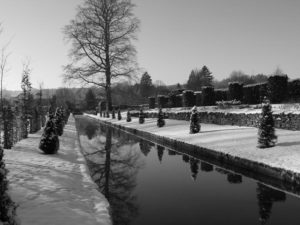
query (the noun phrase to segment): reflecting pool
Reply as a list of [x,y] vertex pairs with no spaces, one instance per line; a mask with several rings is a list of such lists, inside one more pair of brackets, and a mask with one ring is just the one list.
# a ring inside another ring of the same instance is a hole
[[[211,163],[198,157],[186,155],[182,151],[169,149],[162,146],[136,137],[119,130],[113,129],[83,116],[77,116],[76,123],[80,146],[86,159],[91,176],[110,203],[113,221],[115,225],[179,225],[236,224],[240,225],[267,224],[299,224],[300,218],[300,203],[298,194],[274,186],[267,183],[263,183],[252,177],[245,176],[238,172]],[[294,186],[293,190],[299,188]]]

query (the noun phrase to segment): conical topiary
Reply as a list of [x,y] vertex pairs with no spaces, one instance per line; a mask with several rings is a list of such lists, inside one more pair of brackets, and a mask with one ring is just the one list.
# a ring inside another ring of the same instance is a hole
[[142,108],[141,107],[139,114],[139,123],[142,124],[145,122],[145,116]]
[[275,134],[274,123],[274,119],[272,113],[272,108],[270,103],[268,99],[265,97],[262,104],[262,112],[260,116],[259,126],[258,135],[258,147],[261,148],[273,147],[277,141],[277,137]]
[[129,109],[127,112],[127,116],[126,120],[127,122],[131,122],[132,118],[131,120],[131,114]]
[[200,125],[200,121],[198,113],[196,106],[195,105],[192,109],[190,120],[190,134],[198,133],[199,132],[201,127]]
[[118,117],[118,120],[121,120],[122,119],[121,112],[120,108],[119,108],[117,113]]
[[55,114],[54,119],[56,130],[57,135],[60,136],[63,134],[64,123],[63,118],[62,112],[61,108],[57,108]]
[[56,154],[59,148],[59,140],[56,131],[55,123],[54,118],[52,114],[50,114],[43,133],[40,141],[39,148],[41,150],[46,154]]
[[163,113],[161,108],[160,107],[158,113],[157,126],[159,127],[163,127],[165,124],[164,113]]

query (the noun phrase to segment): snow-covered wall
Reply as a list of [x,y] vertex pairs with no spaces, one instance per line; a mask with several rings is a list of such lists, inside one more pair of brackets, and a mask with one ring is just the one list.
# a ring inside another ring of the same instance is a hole
[[[200,119],[201,123],[209,123],[221,125],[232,125],[245,126],[258,127],[258,123],[260,115],[258,112],[254,113],[232,112],[226,112],[218,111],[220,112],[199,111]],[[275,127],[278,128],[292,130],[300,130],[300,114],[292,113],[274,113],[273,115],[275,119]],[[189,120],[190,116],[190,111],[181,111],[179,112],[166,112],[166,117],[170,119],[183,120]],[[146,117],[153,118],[157,118],[157,112],[150,111],[152,112],[146,112]]]

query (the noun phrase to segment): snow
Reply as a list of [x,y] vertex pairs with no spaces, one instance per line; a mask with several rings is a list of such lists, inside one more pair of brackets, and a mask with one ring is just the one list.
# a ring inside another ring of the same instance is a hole
[[12,198],[19,206],[17,209],[17,214],[21,221],[22,225],[32,224],[45,225],[71,225],[78,224],[93,225],[97,224],[104,225],[111,224],[109,213],[109,204],[103,195],[98,191],[96,186],[91,179],[86,168],[85,161],[82,155],[78,144],[74,118],[71,116],[68,123],[65,127],[63,136],[60,139],[60,148],[57,155],[45,155],[38,149],[38,145],[41,135],[41,131],[35,134],[29,135],[29,138],[21,141],[11,150],[5,150],[5,157],[6,166],[9,170],[8,178],[9,180],[9,192]]
[[278,143],[274,148],[261,149],[257,147],[257,135],[258,129],[251,127],[245,127],[225,125],[205,124],[201,124],[201,129],[200,133],[194,134],[189,134],[189,121],[175,120],[166,119],[166,125],[159,129],[156,124],[156,119],[146,118],[145,123],[140,125],[137,118],[132,118],[132,122],[127,123],[124,119],[120,121],[107,118],[100,118],[99,116],[91,115],[87,115],[98,120],[104,120],[116,124],[132,128],[160,136],[164,136],[173,139],[224,153],[232,156],[250,160],[268,165],[272,167],[288,170],[300,173],[300,131],[296,131],[277,129],[275,131],[278,138]]

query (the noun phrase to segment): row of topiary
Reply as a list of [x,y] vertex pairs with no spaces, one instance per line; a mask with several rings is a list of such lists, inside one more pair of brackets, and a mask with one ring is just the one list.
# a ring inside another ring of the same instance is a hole
[[268,96],[268,97],[272,103],[280,103],[286,100],[293,101],[300,101],[300,80],[294,80],[289,82],[287,75],[275,75],[268,78],[268,82],[264,83],[249,85],[244,86],[242,83],[236,82],[230,82],[228,85],[228,89],[214,89],[214,87],[203,87],[201,92],[196,92],[189,90],[178,90],[171,92],[168,96],[160,95],[156,97],[158,98],[152,97],[149,98],[149,108],[152,109],[156,107],[156,99],[157,101],[157,107],[165,108],[180,107],[192,107],[193,105],[200,106],[204,106],[215,105],[216,102],[221,101],[236,100],[242,103],[247,104],[257,104],[262,102],[264,96]]
[[[258,147],[263,148],[270,147],[274,146],[277,140],[277,136],[275,134],[274,123],[274,119],[272,113],[270,101],[265,97],[264,97],[262,105],[262,112],[260,118],[259,124],[258,139]],[[190,134],[199,133],[201,129],[199,114],[195,105],[191,110],[190,123]],[[165,115],[160,107],[157,116],[157,126],[162,127],[166,125],[165,119]],[[139,119],[139,123],[142,124],[145,122],[145,114],[141,108],[138,115]],[[131,122],[131,114],[129,110],[127,112],[127,122]],[[118,120],[122,119],[120,110],[118,110]],[[112,115],[112,119],[116,119],[113,113]]]
[[49,113],[49,117],[44,129],[39,145],[39,149],[43,151],[46,154],[56,154],[59,149],[59,140],[58,136],[62,136],[64,127],[68,120],[70,113],[62,108],[62,107],[56,109],[55,114]]

